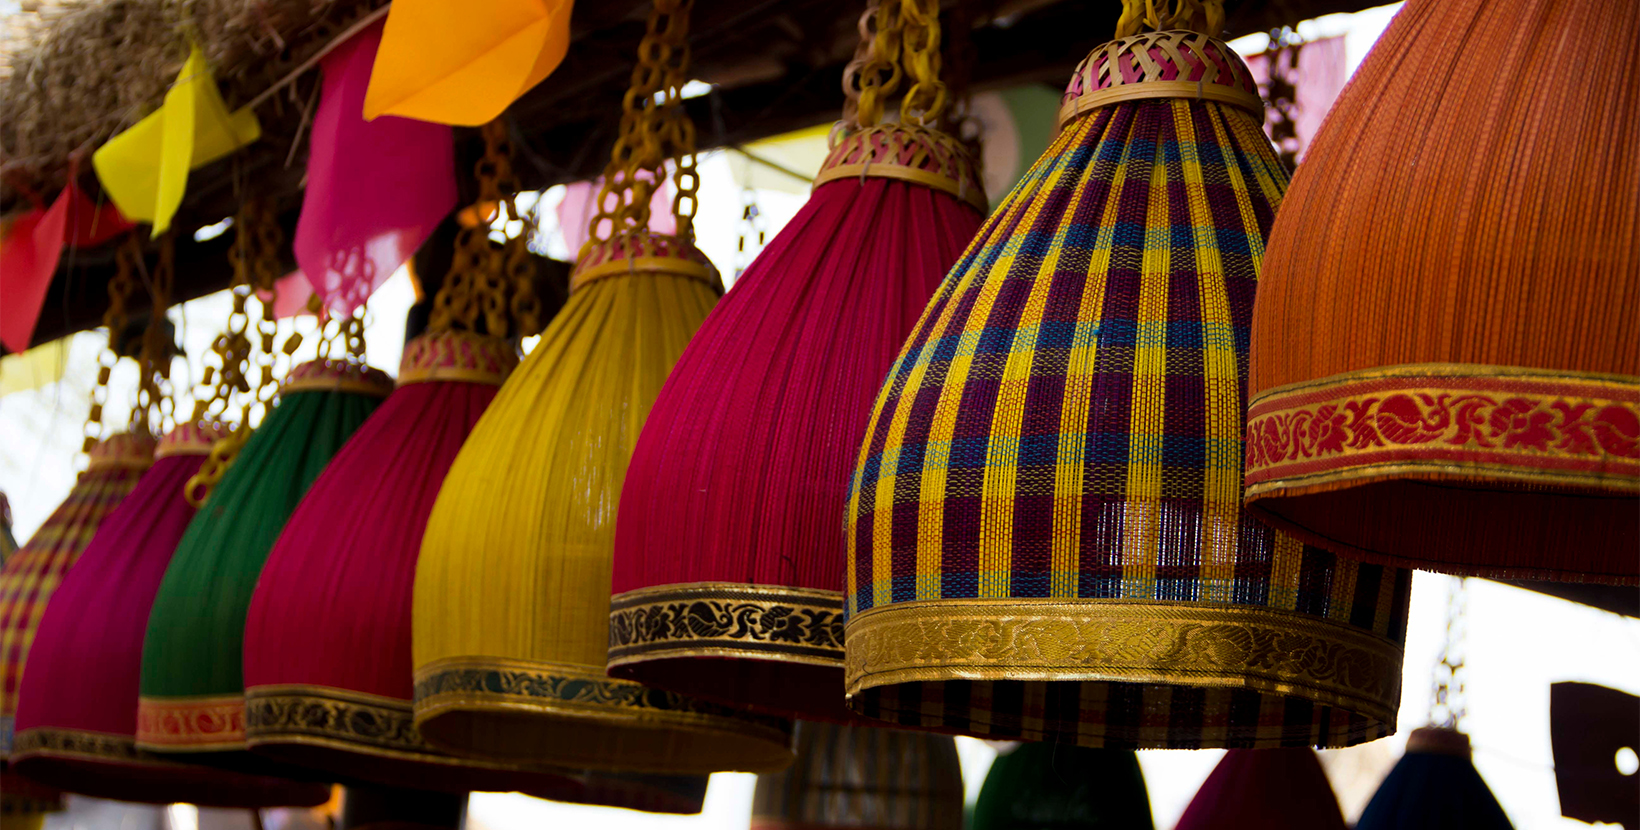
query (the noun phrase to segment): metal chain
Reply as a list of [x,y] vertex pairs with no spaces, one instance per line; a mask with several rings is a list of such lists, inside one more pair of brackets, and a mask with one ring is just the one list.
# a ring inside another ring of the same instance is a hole
[[900,0],[902,60],[911,85],[901,103],[901,123],[930,127],[937,126],[947,104],[947,89],[940,76],[941,65],[939,11],[939,0]]
[[1116,38],[1132,37],[1145,30],[1158,31],[1173,29],[1184,29],[1201,32],[1215,38],[1222,34],[1224,19],[1223,0],[1124,0],[1116,31]]
[[[473,169],[479,192],[472,210],[478,220],[459,232],[450,269],[435,296],[429,331],[439,332],[457,328],[478,332],[479,311],[483,312],[486,332],[497,337],[507,337],[510,323],[515,323],[523,337],[540,331],[540,304],[533,289],[535,267],[527,246],[534,227],[534,217],[522,217],[515,202],[519,184],[511,166],[512,144],[505,122],[498,118],[482,127],[486,151]],[[509,234],[499,250],[491,243],[488,213],[495,207],[504,229],[516,221],[524,226],[517,234]]]
[[1435,670],[1430,715],[1430,724],[1450,729],[1458,729],[1467,713],[1466,679],[1467,673],[1465,665],[1466,643],[1467,578],[1449,576],[1446,627],[1440,658]]
[[665,175],[666,161],[675,160],[674,185],[677,192],[672,205],[679,237],[693,238],[693,218],[698,207],[699,178],[695,171],[695,128],[681,107],[681,87],[686,83],[690,52],[687,39],[688,21],[694,0],[655,0],[625,98],[619,132],[583,251],[592,245],[648,226],[650,200]]
[[[743,206],[743,212],[735,261],[735,275],[737,279],[756,258],[766,243],[767,222],[757,203],[755,190],[748,186],[741,190],[741,202]],[[755,243],[750,246],[747,241],[755,235]]]
[[167,315],[174,278],[174,233],[168,232],[160,238],[158,262],[148,281],[151,309],[149,322],[143,333],[138,356],[139,385],[130,416],[131,431],[158,437],[167,433],[175,422],[170,376],[174,345],[166,329]]
[[877,125],[883,117],[885,102],[897,92],[903,75],[900,63],[900,31],[898,23],[898,0],[872,0],[861,17],[858,26],[860,37],[854,57],[845,69],[843,82],[846,99],[843,122],[852,129],[863,129]]
[[88,452],[103,436],[103,412],[108,396],[108,386],[114,367],[118,364],[120,339],[123,335],[128,313],[127,302],[137,287],[136,270],[140,267],[142,255],[142,242],[134,230],[125,239],[116,255],[116,272],[107,285],[110,304],[103,317],[103,324],[108,334],[107,345],[98,357],[98,375],[90,395],[91,403],[84,431],[82,452]]

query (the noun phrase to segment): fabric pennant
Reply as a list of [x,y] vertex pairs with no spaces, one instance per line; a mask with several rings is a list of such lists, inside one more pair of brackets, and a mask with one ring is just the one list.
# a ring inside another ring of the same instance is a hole
[[558,66],[567,52],[572,0],[489,0],[483,14],[473,14],[471,4],[457,0],[396,0],[388,14],[385,31],[364,102],[364,119],[393,115],[452,125],[479,126],[499,116],[512,102],[540,82]]
[[188,172],[223,157],[260,138],[260,124],[249,107],[229,113],[200,50],[196,44],[160,108],[111,140],[93,154],[93,163],[103,187],[126,218],[151,223],[154,236],[165,233],[184,196]]
[[74,183],[76,170],[71,168],[69,183],[49,209],[36,208],[10,222],[0,236],[0,296],[7,298],[0,305],[0,341],[10,352],[21,353],[29,347],[50,284],[57,268],[65,244],[82,247],[100,244],[132,226],[111,204],[97,205]]
[[303,273],[326,306],[343,315],[360,305],[405,262],[456,204],[452,127],[391,116],[366,122],[360,114],[384,32],[380,22],[355,36],[324,59],[321,99],[313,124],[304,203],[294,237],[294,253]]

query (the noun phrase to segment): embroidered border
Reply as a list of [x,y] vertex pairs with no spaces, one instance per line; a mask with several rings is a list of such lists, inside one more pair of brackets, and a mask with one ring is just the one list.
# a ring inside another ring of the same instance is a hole
[[1402,649],[1385,637],[1298,613],[1223,605],[1145,600],[1046,600],[1002,598],[912,601],[870,609],[850,619],[845,676],[849,696],[875,687],[919,681],[988,680],[1165,683],[1203,687],[1242,687],[1272,693],[1297,695],[1392,724],[1399,704]]
[[136,744],[139,749],[162,752],[171,751],[202,751],[243,749],[245,739],[245,699],[241,694],[228,696],[173,698],[139,697]]
[[1246,447],[1247,499],[1275,492],[1291,495],[1336,488],[1361,479],[1405,475],[1504,479],[1522,484],[1624,494],[1640,491],[1640,378],[1479,365],[1421,364],[1347,373],[1308,383],[1279,387],[1256,395],[1249,406]]
[[249,747],[264,743],[303,742],[305,738],[320,738],[322,744],[364,752],[375,752],[413,759],[454,763],[453,759],[426,743],[412,723],[411,702],[322,686],[280,684],[253,687],[247,690],[245,710],[246,742]]
[[37,756],[82,758],[100,762],[151,767],[182,767],[187,766],[140,750],[131,736],[80,730],[42,727],[29,729],[16,736],[12,759],[18,761]]
[[614,666],[654,659],[695,656],[728,656],[796,662],[818,665],[837,665],[843,660],[843,597],[842,592],[790,587],[707,582],[658,586],[622,593],[612,599],[610,616],[609,665]]

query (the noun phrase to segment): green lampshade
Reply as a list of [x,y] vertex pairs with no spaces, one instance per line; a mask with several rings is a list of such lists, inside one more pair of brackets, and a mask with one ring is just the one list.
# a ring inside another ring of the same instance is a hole
[[136,739],[139,747],[158,752],[212,753],[220,764],[231,766],[246,758],[242,658],[243,631],[248,607],[265,560],[291,512],[326,464],[392,389],[392,381],[382,372],[350,362],[317,361],[297,367],[284,385],[279,403],[250,437],[188,527],[167,570],[150,613],[144,646]]
[[996,758],[982,786],[974,812],[972,830],[1151,830],[1154,826],[1143,776],[1136,755],[1131,751],[1086,748],[1067,744],[1029,743]]

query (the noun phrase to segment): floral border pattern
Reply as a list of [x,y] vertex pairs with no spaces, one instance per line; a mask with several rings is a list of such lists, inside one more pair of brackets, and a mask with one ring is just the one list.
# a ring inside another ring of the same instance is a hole
[[731,584],[704,583],[664,586],[617,595],[611,603],[609,648],[611,665],[652,656],[684,656],[675,652],[695,652],[705,648],[785,655],[840,662],[843,658],[843,600],[841,592]]

